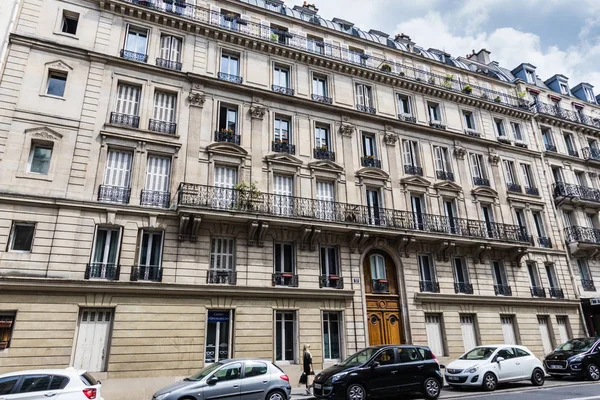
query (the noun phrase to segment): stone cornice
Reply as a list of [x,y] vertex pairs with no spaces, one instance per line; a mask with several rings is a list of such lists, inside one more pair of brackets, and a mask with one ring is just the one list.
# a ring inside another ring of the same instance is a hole
[[473,295],[451,294],[421,293],[415,293],[414,298],[417,303],[455,304],[465,304],[496,305],[508,305],[532,307],[567,307],[574,308],[579,307],[579,300],[538,298],[505,296],[487,296]]

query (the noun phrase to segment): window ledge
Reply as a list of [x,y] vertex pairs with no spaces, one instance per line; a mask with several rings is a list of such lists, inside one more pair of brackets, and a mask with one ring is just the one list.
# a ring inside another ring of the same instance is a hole
[[140,128],[136,128],[128,126],[119,125],[110,123],[106,121],[105,126],[117,129],[127,130],[128,131],[144,133],[160,137],[174,139],[180,139],[180,134],[170,134],[158,132],[147,129]]
[[60,31],[56,31],[52,32],[56,35],[57,35],[65,37],[72,39],[79,40],[79,36],[78,38],[76,34],[74,34],[67,33]]
[[60,96],[51,95],[44,93],[42,93],[38,96],[43,97],[45,97],[58,100],[66,101],[66,99],[63,95],[62,97]]
[[27,179],[43,181],[51,182],[55,179],[52,173],[46,175],[33,173],[29,172],[19,172],[15,174],[15,178]]

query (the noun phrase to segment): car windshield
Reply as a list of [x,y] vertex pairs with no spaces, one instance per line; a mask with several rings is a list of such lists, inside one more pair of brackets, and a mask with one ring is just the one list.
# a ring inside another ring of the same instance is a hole
[[366,348],[354,354],[341,363],[340,365],[345,366],[357,366],[362,364],[369,360],[376,350],[375,348]]
[[185,380],[192,381],[198,381],[204,378],[223,365],[224,364],[218,363],[214,363],[201,370],[195,374],[188,378],[185,378]]
[[493,353],[497,349],[494,347],[479,347],[471,350],[460,357],[461,360],[485,360],[489,358]]
[[557,351],[567,351],[584,352],[589,350],[593,346],[597,339],[591,338],[584,338],[582,339],[574,339],[562,344],[558,346]]

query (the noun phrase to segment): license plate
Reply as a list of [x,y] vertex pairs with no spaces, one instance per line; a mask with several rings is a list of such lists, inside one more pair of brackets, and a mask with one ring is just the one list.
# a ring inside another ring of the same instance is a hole
[[315,389],[321,389],[322,387],[322,385],[317,383],[315,383],[314,386]]
[[449,381],[457,381],[460,379],[457,377],[449,376],[445,378]]
[[563,368],[559,365],[549,365],[549,368],[552,369],[561,369]]

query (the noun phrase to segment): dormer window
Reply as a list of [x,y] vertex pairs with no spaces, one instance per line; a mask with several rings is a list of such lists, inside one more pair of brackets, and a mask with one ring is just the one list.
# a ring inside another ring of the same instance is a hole
[[527,83],[531,84],[535,84],[536,82],[535,75],[534,71],[528,70],[526,70],[526,73]]
[[568,85],[564,83],[560,83],[560,88],[561,94],[568,95],[569,95],[569,90]]
[[595,97],[592,88],[588,87],[584,87],[584,91],[587,99],[589,102],[595,102]]

